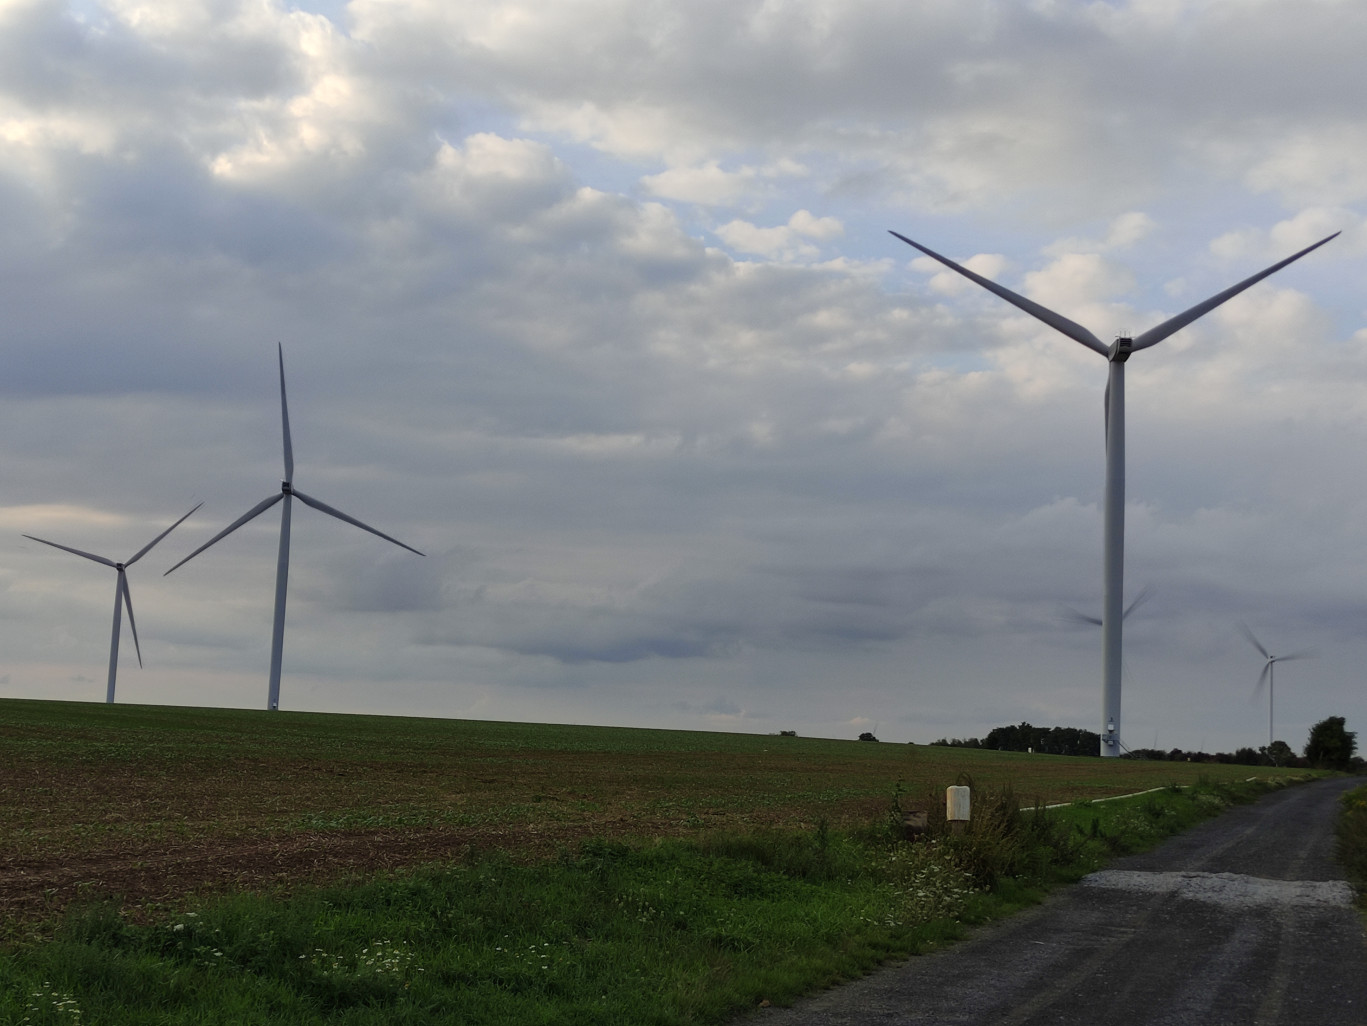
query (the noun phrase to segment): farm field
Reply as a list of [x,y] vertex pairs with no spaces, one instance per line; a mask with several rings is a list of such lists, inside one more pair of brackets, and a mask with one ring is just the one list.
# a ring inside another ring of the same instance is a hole
[[369,878],[377,873],[501,853],[524,865],[548,859],[586,840],[691,839],[768,830],[855,829],[884,817],[897,792],[905,805],[932,801],[965,773],[981,788],[1012,787],[1023,804],[1093,799],[1171,784],[1243,779],[1249,767],[1087,759],[824,739],[677,731],[343,715],[0,700],[0,920],[10,926],[50,918],[76,900],[109,895],[132,915],[215,893],[261,891]]

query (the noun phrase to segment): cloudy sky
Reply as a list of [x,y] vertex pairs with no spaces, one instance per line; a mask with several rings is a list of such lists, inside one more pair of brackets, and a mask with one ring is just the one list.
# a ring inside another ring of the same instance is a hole
[[889,237],[894,228],[1081,322],[1103,338],[1141,331],[1335,230],[1340,238],[1129,363],[1127,595],[1154,590],[1126,627],[1123,740],[1131,747],[1225,748],[1267,742],[1267,699],[1253,700],[1262,659],[1236,628],[1244,620],[1272,651],[1317,650],[1277,673],[1277,734],[1295,746],[1327,714],[1366,729],[1367,465],[1367,130],[1360,86],[1367,8],[1350,0],[633,0],[176,0],[0,0],[0,647],[0,696],[103,701],[115,574],[22,534],[125,560],[198,501],[204,507],[129,571],[145,668],[125,627],[117,697],[128,702],[264,707],[278,516],[273,509],[172,574],[162,572],[278,487],[282,471],[276,345],[283,344],[299,488],[428,553],[423,559],[296,503],[283,708],[774,732],[925,742],[1014,722],[1100,727],[1100,630],[1070,623],[1067,609],[1100,613],[1103,360]]

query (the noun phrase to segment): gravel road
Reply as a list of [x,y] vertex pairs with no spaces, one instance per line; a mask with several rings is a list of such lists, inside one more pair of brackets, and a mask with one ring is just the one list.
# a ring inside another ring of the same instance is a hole
[[1235,1026],[1367,1026],[1367,933],[1351,904],[1352,894],[1332,856],[1332,828],[1338,797],[1361,780],[1330,780],[1283,790],[1211,820],[1145,854],[1123,858],[1030,911],[981,930],[958,946],[882,969],[870,977],[808,999],[788,1009],[763,1009],[742,1022],[762,1026],[819,1026],[893,1024],[1000,1026],[1101,1023],[1107,1026]]

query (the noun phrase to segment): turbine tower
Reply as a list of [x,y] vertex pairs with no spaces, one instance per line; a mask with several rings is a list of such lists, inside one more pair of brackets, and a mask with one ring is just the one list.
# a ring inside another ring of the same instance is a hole
[[895,237],[1109,360],[1109,373],[1104,410],[1106,459],[1103,538],[1103,703],[1100,754],[1111,758],[1120,755],[1121,697],[1121,673],[1124,509],[1125,497],[1124,368],[1129,356],[1158,343],[1270,275],[1338,236],[1337,232],[1263,270],[1133,338],[1119,337],[1109,347],[1083,326],[976,273],[893,230]]
[[420,556],[424,553],[294,488],[292,482],[294,465],[286,396],[282,346],[278,345],[283,444],[284,476],[279,492],[264,499],[245,514],[169,569],[167,575],[277,503],[283,501],[278,554],[272,644],[267,709],[278,710],[282,660],[288,574],[292,498],[296,498],[305,504],[344,522],[364,530]]
[[194,506],[183,516],[127,560],[123,562],[116,562],[105,557],[26,534],[22,536],[113,568],[117,575],[107,686],[106,703],[114,703],[119,644],[121,631],[122,610],[126,606],[140,668],[142,663],[131,598],[125,569],[132,565],[200,507],[200,503]]
[[1281,656],[1273,656],[1259,641],[1247,625],[1241,621],[1238,625],[1241,632],[1258,651],[1266,661],[1255,688],[1254,696],[1255,700],[1266,680],[1269,688],[1269,748],[1274,740],[1275,663],[1307,658],[1315,654],[1312,650],[1304,650]]

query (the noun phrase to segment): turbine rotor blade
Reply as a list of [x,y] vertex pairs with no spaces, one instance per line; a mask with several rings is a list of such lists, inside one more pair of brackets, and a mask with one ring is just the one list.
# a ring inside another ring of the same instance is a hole
[[1127,619],[1132,612],[1151,598],[1153,593],[1152,587],[1146,585],[1139,593],[1127,608],[1122,612],[1122,619]]
[[285,496],[283,491],[264,500],[226,528],[184,558],[165,572],[164,577],[182,565],[278,502]]
[[1272,668],[1272,660],[1269,658],[1262,671],[1256,685],[1254,695],[1254,699],[1258,698],[1261,694]]
[[293,490],[291,494],[306,504],[336,518],[380,537],[398,546],[421,556],[426,554],[332,507],[297,490]]
[[1101,618],[1089,615],[1070,607],[1065,607],[1063,619],[1076,624],[1085,625],[1102,626],[1103,622]]
[[292,481],[294,465],[287,406],[283,360],[283,349],[282,344],[278,343],[278,351],[282,420],[283,449],[284,461],[285,481]]
[[1335,238],[1340,233],[1336,232],[1202,302],[1134,338],[1131,350],[1136,351],[1155,345],[1258,282]]
[[[1100,626],[1104,626],[1102,618],[1083,613],[1071,607],[1064,607],[1064,619],[1074,623]],[[1153,589],[1149,586],[1145,586],[1130,604],[1122,613],[1122,620],[1128,619],[1132,612],[1147,601],[1153,595]]]
[[199,502],[193,508],[141,549],[133,556],[124,563],[125,567],[130,566],[138,560],[186,519],[201,507],[203,503]]
[[117,569],[117,563],[107,558],[81,550],[33,536],[24,533],[23,537],[45,544]]
[[1237,625],[1241,632],[1246,638],[1260,653],[1266,659],[1270,660],[1272,656],[1256,638],[1246,623],[1240,621]]
[[131,595],[126,575],[123,571],[119,571],[119,588],[128,613],[129,624],[132,632],[140,668],[143,666],[131,599]]
[[1110,348],[1104,344],[1089,330],[1073,321],[986,278],[977,274],[942,255],[894,231],[889,232],[895,237],[960,274],[1058,331],[1104,356],[1110,357]]

